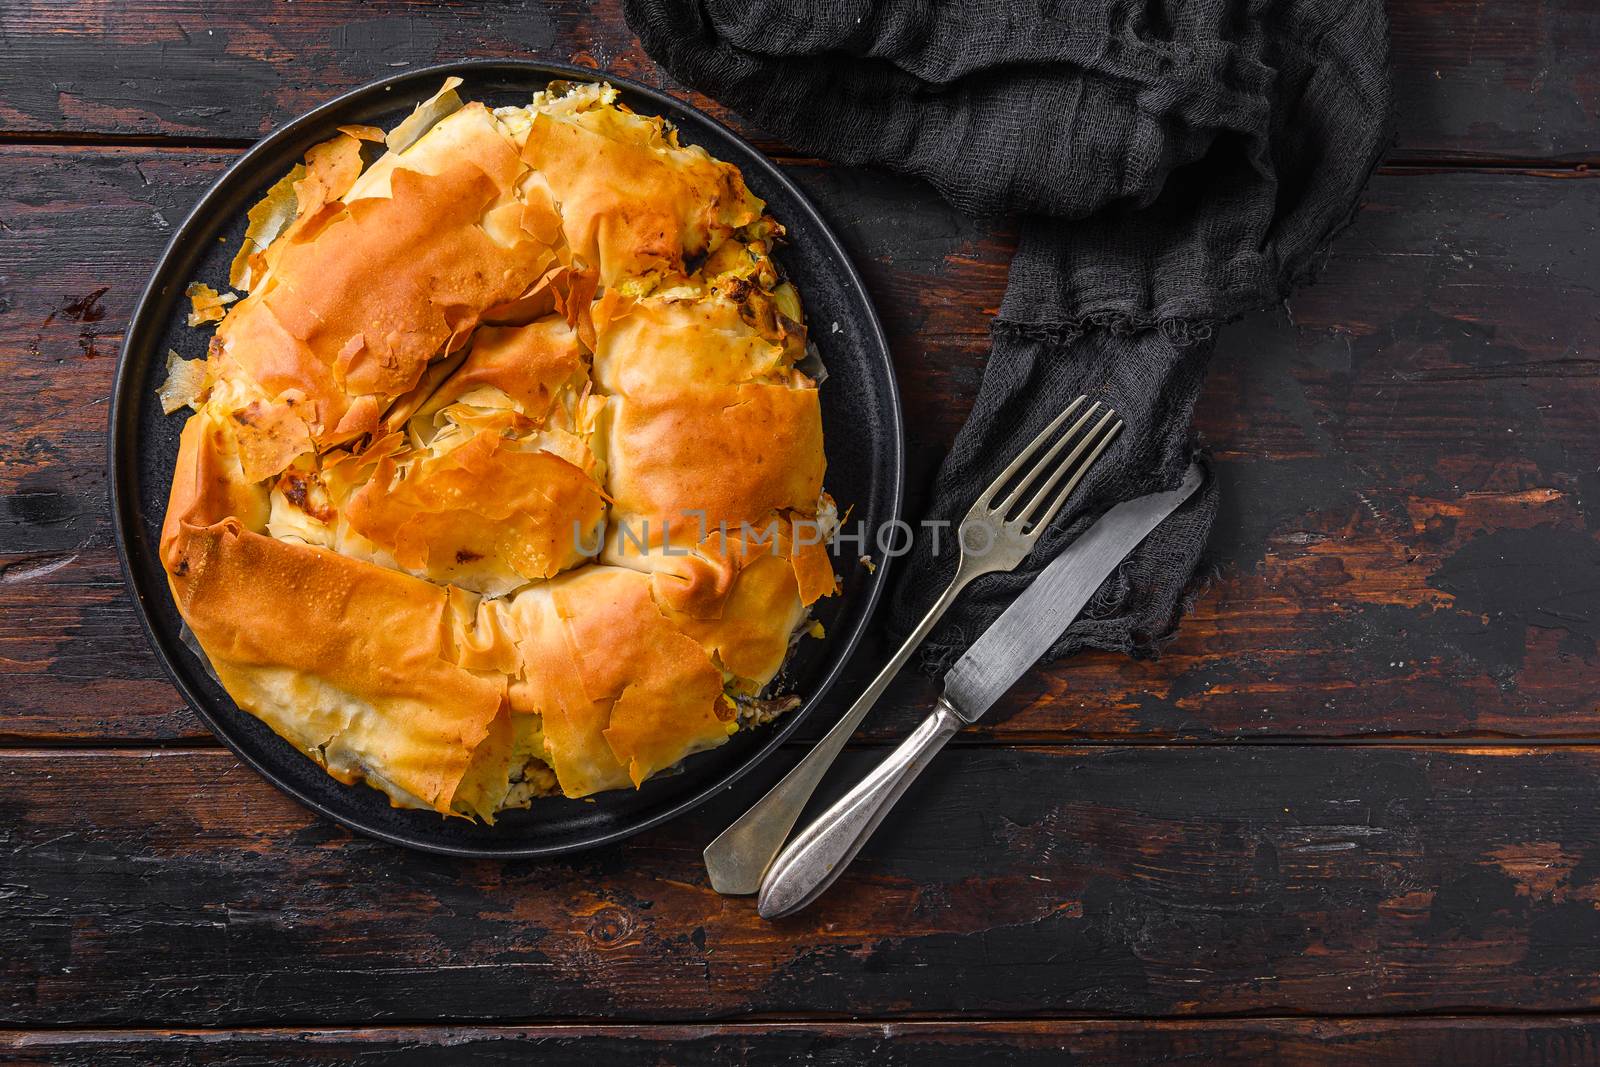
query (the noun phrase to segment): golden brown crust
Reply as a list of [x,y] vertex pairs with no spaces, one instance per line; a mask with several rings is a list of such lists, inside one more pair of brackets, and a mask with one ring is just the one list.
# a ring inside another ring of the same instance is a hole
[[[261,284],[226,317],[216,336],[224,377],[243,377],[272,405],[293,394],[303,401],[295,413],[324,446],[371,431],[375,413],[415,386],[436,354],[465,340],[486,310],[516,299],[543,275],[556,257],[549,245],[521,228],[522,208],[512,189],[520,168],[516,150],[482,105],[471,105],[447,118],[385,174],[386,196],[368,194],[344,203],[328,195],[347,177],[344,173],[311,184],[320,172],[314,164],[298,187],[303,213],[263,257],[270,268]],[[346,419],[352,406],[371,396],[355,419]],[[356,139],[342,135],[338,143],[358,146]]]
[[450,339],[468,335],[485,309],[512,299],[528,287],[551,261],[548,246],[528,235],[506,248],[485,232],[482,222],[503,190],[473,165],[462,161],[434,177],[398,168],[391,179],[392,197],[358,199],[313,239],[290,245],[278,261],[261,302],[289,335],[301,342],[320,366],[330,368],[344,395],[398,396],[415,384],[424,367]]
[[492,428],[479,431],[448,452],[398,463],[390,456],[380,461],[370,479],[351,496],[342,510],[353,530],[389,553],[403,569],[446,583],[485,559],[497,559],[524,581],[550,577],[582,561],[580,533],[589,536],[602,518],[604,499],[590,473],[547,451],[520,446]]
[[559,400],[579,394],[586,369],[576,330],[561,317],[547,316],[523,326],[484,326],[474,334],[462,365],[439,385],[417,413],[424,419],[480,388],[497,389],[526,417],[541,425],[548,422]]
[[598,269],[601,283],[610,286],[641,275],[682,276],[687,256],[698,255],[761,216],[761,203],[747,191],[737,169],[696,149],[676,147],[659,120],[623,114],[613,109],[596,109],[563,119],[536,112],[522,154],[559,205],[565,239],[573,252]]
[[786,657],[791,634],[806,616],[793,567],[780,546],[730,540],[725,547],[715,534],[688,556],[658,559],[652,578],[652,591],[664,614],[684,633],[694,638],[729,672],[746,683],[740,689],[751,696],[773,679]]
[[[574,798],[629,785],[631,779],[604,737],[614,699],[590,699],[580,681],[578,660],[546,586],[536,586],[513,597],[505,609],[517,636],[517,645],[521,658],[519,673],[512,680],[507,692],[514,712],[542,717],[546,760],[554,770],[563,793]],[[583,582],[595,568],[586,568],[561,581]]]
[[715,294],[696,300],[649,298],[614,309],[597,333],[593,374],[597,385],[612,395],[606,414],[609,484],[620,524],[633,524],[640,541],[657,546],[669,534],[681,545],[699,540],[707,531],[762,520],[775,512],[813,513],[821,492],[824,469],[820,409],[815,385],[792,369],[793,349],[781,332],[765,332],[747,320],[747,309],[731,299]]
[[607,406],[606,454],[610,472],[608,485],[619,515],[631,517],[642,534],[648,522],[649,544],[659,544],[664,531],[682,542],[699,539],[700,531],[755,522],[776,511],[814,512],[822,489],[823,467],[820,409],[816,391],[751,382],[659,398],[614,398]]
[[[810,602],[834,589],[828,554],[800,528],[818,514],[824,465],[816,385],[794,369],[805,337],[794,292],[782,293],[768,253],[779,229],[733,167],[678,144],[670,127],[607,104],[606,90],[591,86],[501,114],[455,100],[450,84],[391,135],[392,151],[362,172],[361,144],[377,134],[353,127],[317,149],[251,218],[252,242],[234,266],[252,292],[226,309],[203,374],[186,365],[169,393],[198,407],[183,432],[160,549],[176,603],[220,681],[236,701],[345,783],[364,779],[401,804],[483,819],[555,787],[573,798],[639,783],[692,753],[721,744],[737,728],[736,699],[756,695],[778,672]],[[657,531],[632,547],[616,531],[649,523]],[[732,534],[699,537],[701,520]]]
[[474,751],[505,701],[504,675],[469,671],[445,658],[449,593],[439,586],[320,549],[287,543],[244,530],[235,519],[206,527],[179,522],[166,558],[173,597],[220,680],[254,712],[344,782],[375,774],[427,805],[445,813]]
[[678,395],[701,388],[762,381],[788,385],[791,381],[790,351],[781,337],[765,333],[746,320],[743,306],[718,292],[707,296],[682,299],[661,297],[616,300],[601,325],[598,315],[593,375],[598,386],[608,392],[627,396]]
[[180,445],[162,531],[160,551],[164,563],[170,571],[175,565],[172,553],[183,525],[208,526],[233,516],[242,528],[260,532],[265,527],[269,509],[267,489],[244,478],[239,464],[236,441],[229,424],[208,407],[187,419],[180,437]]
[[730,709],[723,698],[722,679],[703,649],[669,622],[654,604],[649,576],[622,567],[590,566],[517,597],[508,605],[523,639],[522,679],[510,689],[514,708],[543,714],[550,761],[565,792],[573,797],[643,779],[689,754],[725,742]]

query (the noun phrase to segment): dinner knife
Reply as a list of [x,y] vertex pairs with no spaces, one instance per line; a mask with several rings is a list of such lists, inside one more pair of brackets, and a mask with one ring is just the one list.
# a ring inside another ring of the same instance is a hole
[[944,688],[933,712],[867,777],[802,831],[776,858],[763,879],[757,904],[759,915],[770,920],[793,913],[815,900],[838,876],[872,834],[892,806],[960,726],[975,722],[1017,682],[1061,635],[1108,576],[1155,527],[1195,491],[1203,479],[1199,466],[1191,464],[1178,488],[1129,500],[1113,507],[1060,554],[967,650],[945,676]]

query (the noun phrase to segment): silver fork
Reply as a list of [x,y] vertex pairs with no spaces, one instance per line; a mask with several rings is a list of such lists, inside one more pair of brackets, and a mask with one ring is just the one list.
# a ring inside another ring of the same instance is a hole
[[[877,676],[828,734],[772,789],[704,849],[703,856],[713,889],[722,894],[755,894],[759,889],[763,874],[782,847],[811,794],[844,745],[913,652],[960,593],[973,580],[987,574],[1012,571],[1023,561],[1091,466],[1123,427],[1113,411],[1094,401],[1059,438],[1060,428],[1089,402],[1080,395],[1015,458],[976,501],[957,528],[958,566],[953,580]],[[1034,492],[1034,485],[1070,443],[1072,450]],[[1032,466],[1003,499],[996,499],[1026,463]],[[987,543],[968,548],[981,530]]]

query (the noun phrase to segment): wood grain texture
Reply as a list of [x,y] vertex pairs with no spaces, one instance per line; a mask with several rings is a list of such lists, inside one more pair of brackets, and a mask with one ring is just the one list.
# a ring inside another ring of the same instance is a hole
[[[336,0],[292,4],[218,4],[211,0],[144,0],[137,4],[12,0],[0,8],[0,42],[16,74],[0,104],[0,131],[25,134],[251,139],[338,92],[408,67],[463,58],[533,57],[601,67],[659,86],[670,83],[642,53],[622,19],[619,0],[504,0],[490,5],[464,0],[394,0],[381,4]],[[1545,0],[1495,5],[1467,0],[1396,0],[1391,5],[1397,151],[1404,157],[1592,159],[1600,152],[1600,80],[1590,59],[1600,48],[1600,27],[1585,0]],[[766,148],[782,151],[782,146],[746,127]],[[698,97],[695,102],[728,119],[727,112]]]
[[[171,229],[242,145],[337,92],[408,67],[463,57],[532,56],[598,66],[672,89],[625,29],[617,0],[314,0],[300,3],[0,1],[0,723],[0,824],[0,1027],[0,1060],[25,1064],[464,1063],[1108,1063],[1600,1063],[1600,745],[1500,745],[1502,739],[1600,738],[1593,576],[1600,565],[1600,331],[1594,276],[1600,209],[1586,164],[1600,162],[1600,23],[1587,0],[1392,0],[1397,147],[1315,287],[1226,331],[1198,417],[1228,501],[1189,622],[1157,663],[1091,655],[1034,675],[940,761],[818,907],[777,925],[707,888],[698,850],[791,761],[797,747],[698,813],[612,848],[560,861],[463,864],[358,839],[298,807],[214,745],[160,674],[128,603],[110,544],[103,469],[106,402],[124,323]],[[843,235],[891,334],[910,430],[912,510],[972,401],[1015,235],[959,216],[913,182],[810,162],[702,98],[690,96],[787,163]],[[850,781],[925,708],[933,687],[913,674],[898,684],[829,790]],[[1474,747],[1389,744],[1404,736],[1475,737]],[[845,694],[883,653],[869,641]]]
[[307,1067],[380,1061],[392,1067],[431,1067],[442,1062],[480,1067],[537,1063],[551,1067],[642,1064],[700,1067],[805,1063],[821,1067],[853,1067],[865,1063],[894,1067],[966,1067],[974,1063],[1003,1063],[1026,1067],[1069,1067],[1113,1063],[1276,1064],[1312,1067],[1367,1067],[1374,1062],[1490,1067],[1519,1063],[1582,1065],[1600,1062],[1600,1024],[1593,1016],[1500,1017],[1403,1019],[1053,1020],[1010,1022],[783,1023],[676,1026],[578,1026],[322,1029],[0,1032],[0,1049],[17,1067],[161,1067],[168,1064],[239,1067],[289,1059]]
[[[1213,739],[1395,735],[1594,736],[1600,727],[1592,686],[1600,619],[1586,589],[1600,556],[1599,328],[1592,262],[1600,220],[1594,177],[1566,172],[1404,172],[1380,174],[1316,286],[1225,331],[1197,420],[1217,459],[1227,507],[1212,545],[1213,568],[1178,639],[1154,664],[1088,654],[1030,678],[970,736],[1040,741],[1067,736]],[[10,690],[0,735],[16,741],[136,743],[207,736],[160,675],[123,591],[106,520],[103,443],[109,389],[123,323],[171,229],[233,154],[212,149],[0,147],[0,412],[0,671]],[[892,340],[908,413],[913,516],[937,462],[964,418],[981,373],[988,317],[1002,293],[1011,234],[958,216],[917,184],[855,170],[796,164],[790,168],[839,229],[866,278]],[[930,682],[909,676],[871,724],[877,736],[895,736],[932,700]],[[870,643],[846,692],[883,656]]]
[[[1067,1015],[1356,1014],[1503,1010],[1592,1011],[1600,1001],[1600,751],[1282,746],[1162,748],[949,749],[829,894],[802,915],[769,925],[745,899],[720,898],[708,888],[698,855],[708,833],[751,797],[738,788],[696,816],[579,858],[542,862],[464,862],[414,854],[349,835],[289,802],[222,752],[3,752],[0,760],[0,1022],[15,1027],[349,1025],[542,1019],[637,1022],[803,1014],[820,1018]],[[846,775],[862,773],[871,751],[848,754]]]

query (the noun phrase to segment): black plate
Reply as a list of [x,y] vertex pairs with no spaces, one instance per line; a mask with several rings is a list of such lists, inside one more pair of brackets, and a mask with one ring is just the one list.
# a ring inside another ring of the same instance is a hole
[[120,358],[111,408],[109,456],[113,522],[124,569],[148,634],[177,687],[223,743],[290,796],[354,830],[408,847],[461,856],[537,856],[583,849],[619,839],[689,810],[748,771],[814,712],[857,643],[886,580],[886,559],[871,573],[850,554],[835,559],[844,592],[819,610],[828,638],[803,641],[785,676],[806,703],[772,727],[741,733],[721,748],[689,758],[678,773],[647,781],[639,791],[603,793],[589,801],[543,798],[529,811],[508,812],[493,828],[389,806],[386,796],[364,785],[345,787],[232,702],[179,639],[179,620],[156,553],[184,413],[164,417],[156,397],[169,347],[190,359],[202,356],[211,331],[185,327],[184,287],[197,278],[220,288],[243,233],[246,210],[311,147],[347,123],[391,126],[434,92],[447,74],[463,77],[462,96],[495,105],[521,103],[552,79],[592,80],[602,75],[618,87],[627,105],[642,113],[665,115],[679,127],[683,138],[740,167],[750,187],[789,230],[790,240],[778,257],[803,294],[809,321],[830,375],[821,390],[830,493],[870,532],[899,517],[903,475],[901,411],[886,342],[864,286],[829,227],[804,195],[775,165],[722,125],[674,98],[621,78],[556,64],[512,60],[448,64],[411,72],[352,91],[275,131],[243,156],[204,196],[174,235],[135,311]]

